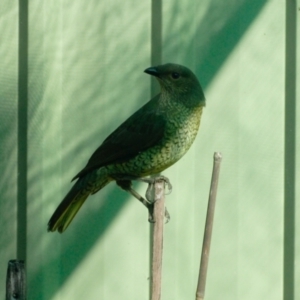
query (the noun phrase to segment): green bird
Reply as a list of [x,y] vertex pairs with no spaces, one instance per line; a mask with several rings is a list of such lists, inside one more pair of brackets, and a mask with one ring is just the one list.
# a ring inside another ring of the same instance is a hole
[[196,76],[188,68],[177,64],[170,63],[148,68],[144,72],[156,77],[160,85],[161,92],[139,109],[106,138],[93,154],[86,165],[72,180],[77,180],[55,211],[48,223],[48,231],[57,231],[61,233],[65,231],[88,196],[96,193],[112,181],[116,181],[117,185],[130,193],[144,204],[150,210],[151,204],[134,190],[131,184],[131,180],[142,180],[147,182],[146,176],[153,175],[161,172],[175,163],[186,153],[192,144],[197,134],[205,101],[204,93]]

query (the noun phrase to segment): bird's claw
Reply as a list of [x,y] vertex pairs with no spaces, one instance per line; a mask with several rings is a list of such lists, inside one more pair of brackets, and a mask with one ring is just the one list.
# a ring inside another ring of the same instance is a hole
[[170,220],[170,215],[166,207],[165,208],[165,220],[166,218],[165,224],[167,224]]
[[149,205],[148,208],[148,219],[149,223],[155,223],[154,214],[154,207],[153,203]]
[[[146,198],[149,203],[148,209],[149,213],[148,221],[151,223],[154,223],[155,221],[153,214],[153,211],[155,199],[153,198],[153,194],[154,184],[158,181],[162,180],[167,186],[169,191],[168,195],[172,190],[172,186],[168,178],[164,176],[161,175],[153,178],[141,178],[141,181],[148,183],[148,187],[145,196]],[[164,223],[168,223],[170,219],[170,215],[166,207],[165,210],[165,214],[166,222]]]
[[[148,220],[150,223],[154,223],[155,221],[153,214],[154,208],[154,201],[155,203],[154,195],[153,191],[155,182],[160,181],[158,180],[163,180],[164,182],[167,186],[169,191],[173,190],[172,189],[172,186],[168,178],[164,176],[161,175],[154,178],[145,178],[135,179],[141,181],[148,183],[148,187],[145,196],[145,198],[140,195],[132,188],[131,183],[132,178],[128,178],[116,179],[116,183],[123,189],[128,192],[141,202],[143,205],[147,207],[149,214]],[[165,214],[166,222],[164,223],[168,223],[170,219],[170,215],[166,207],[165,209]]]
[[171,184],[169,179],[166,177],[162,175],[159,175],[159,176],[152,178],[141,178],[140,180],[149,184],[148,188],[146,192],[146,198],[149,202],[153,202],[151,198],[152,198],[152,193],[155,182],[163,180],[165,184],[166,184],[169,191],[169,192],[165,194],[170,194],[172,190],[172,184]]
[[[149,214],[148,219],[149,223],[155,223],[155,220],[153,215],[154,205],[152,204],[148,206],[148,210]],[[165,208],[165,220],[166,218],[165,224],[167,224],[170,220],[170,215],[166,207]]]

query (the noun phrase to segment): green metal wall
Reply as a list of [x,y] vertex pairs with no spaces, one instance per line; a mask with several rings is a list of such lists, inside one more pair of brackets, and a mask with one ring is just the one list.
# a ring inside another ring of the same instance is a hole
[[[173,192],[167,196],[167,205],[172,220],[165,228],[162,299],[194,299],[199,266],[200,254],[214,151],[221,151],[223,155],[205,299],[253,300],[276,299],[292,300],[300,297],[300,289],[296,283],[300,281],[299,190],[299,108],[296,104],[299,87],[295,74],[299,74],[299,49],[296,38],[299,33],[299,2],[276,0],[210,1],[162,1],[162,26],[156,33],[162,32],[162,47],[156,50],[151,30],[160,16],[151,14],[151,1],[69,1],[18,1],[3,0],[0,9],[0,170],[0,279],[0,297],[4,298],[7,261],[14,258],[26,259],[28,282],[28,299],[148,299],[149,277],[149,226],[145,208],[113,184],[89,198],[67,231],[62,235],[45,232],[48,219],[71,185],[70,180],[85,164],[90,155],[109,133],[151,97],[151,79],[142,72],[162,55],[162,61],[180,63],[194,70],[204,87],[207,103],[196,142],[184,158],[164,173],[173,183]],[[138,191],[144,193],[145,185],[136,184]]]

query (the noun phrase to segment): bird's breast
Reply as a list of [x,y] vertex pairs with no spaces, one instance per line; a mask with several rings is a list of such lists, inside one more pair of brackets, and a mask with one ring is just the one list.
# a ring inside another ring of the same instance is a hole
[[199,128],[202,111],[202,107],[199,107],[198,109],[182,111],[174,117],[170,118],[169,123],[167,127],[166,140],[165,147],[162,148],[162,153],[166,152],[169,161],[173,164],[183,156],[188,150],[194,141],[197,134]]
[[197,134],[199,128],[202,111],[202,107],[191,110],[182,110],[177,113],[173,113],[167,116],[167,123],[164,135],[161,141],[156,145],[141,152],[133,158],[125,162],[108,166],[109,172],[114,178],[113,173],[120,174],[125,174],[134,177],[142,177],[147,176],[161,172],[179,160],[188,150],[192,144]]

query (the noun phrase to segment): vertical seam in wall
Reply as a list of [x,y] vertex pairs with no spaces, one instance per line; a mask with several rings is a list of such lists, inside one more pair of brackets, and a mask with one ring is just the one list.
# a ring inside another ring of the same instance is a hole
[[[162,0],[152,0],[151,11],[151,66],[160,65],[162,61]],[[154,77],[151,80],[151,97],[154,97],[159,92],[158,89],[158,85]]]
[[26,259],[27,226],[27,149],[28,119],[27,115],[28,111],[28,0],[19,0],[19,30],[18,69],[18,135],[17,140],[18,144],[17,167],[18,171],[17,188],[17,259]]
[[294,300],[295,277],[294,273],[295,251],[295,172],[296,154],[295,150],[296,136],[296,10],[296,0],[286,0],[286,4],[285,53],[285,124],[284,159],[284,235],[283,288],[284,300]]

